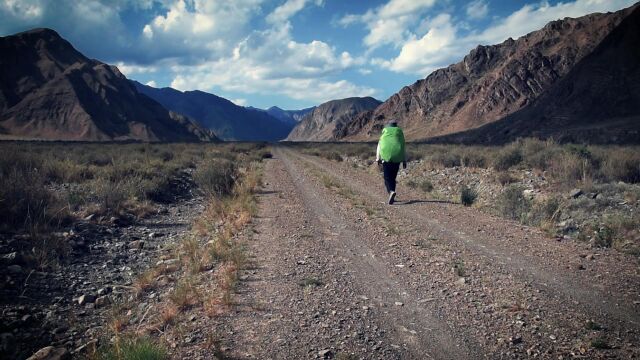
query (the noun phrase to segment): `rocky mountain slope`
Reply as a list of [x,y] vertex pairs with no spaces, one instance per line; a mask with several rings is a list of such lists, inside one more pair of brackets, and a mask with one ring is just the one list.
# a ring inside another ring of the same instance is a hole
[[[570,73],[583,58],[588,55],[633,11],[634,7],[613,13],[602,14],[596,13],[575,19],[569,18],[551,22],[541,29],[515,40],[509,39],[498,45],[479,46],[473,50],[460,62],[434,72],[426,78],[402,89],[374,110],[360,114],[352,120],[336,134],[338,138],[349,140],[365,140],[376,136],[383,124],[391,119],[398,120],[404,128],[407,138],[415,140],[444,135],[476,128],[494,122],[529,106]],[[615,94],[619,89],[603,78],[595,79],[597,74],[583,73],[585,85],[599,81],[603,93]],[[572,108],[588,109],[591,99],[576,98]],[[616,104],[599,104],[612,110]]]
[[375,108],[381,104],[381,102],[371,97],[354,97],[338,100],[333,100],[322,104],[317,107],[311,112],[304,116],[298,125],[294,128],[286,139],[288,141],[328,141],[336,139],[336,132],[340,132],[349,120],[358,114]]
[[224,140],[255,141],[276,141],[285,138],[295,124],[281,121],[261,110],[247,108],[239,106],[224,98],[208,93],[200,91],[190,91],[182,92],[172,88],[166,88],[158,89],[132,81],[138,91],[157,101],[170,110],[189,116],[215,132],[217,136]]
[[590,54],[577,64],[565,77],[561,79],[531,105],[497,122],[469,131],[439,138],[450,142],[499,143],[530,135],[543,138],[553,137],[561,141],[601,143],[638,143],[640,139],[640,7],[638,7]]
[[170,112],[151,99],[139,93],[116,68],[95,60],[88,59],[51,29],[36,29],[14,35],[0,38],[0,138],[101,141],[122,140],[165,141],[208,141],[216,138],[212,133],[186,117]]

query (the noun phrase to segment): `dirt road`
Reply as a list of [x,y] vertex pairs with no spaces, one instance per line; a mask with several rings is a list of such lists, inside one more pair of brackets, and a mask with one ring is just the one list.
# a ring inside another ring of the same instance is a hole
[[546,237],[538,230],[489,216],[461,205],[430,201],[424,195],[400,188],[398,205],[389,206],[382,203],[385,197],[380,176],[342,164],[304,155],[287,148],[277,148],[273,159],[267,162],[258,218],[248,248],[254,266],[244,271],[237,298],[238,310],[229,317],[229,329],[224,338],[235,357],[264,359],[323,358],[425,359],[524,358],[533,357],[640,358],[640,273],[637,259],[614,252],[594,251],[578,243],[561,243]]

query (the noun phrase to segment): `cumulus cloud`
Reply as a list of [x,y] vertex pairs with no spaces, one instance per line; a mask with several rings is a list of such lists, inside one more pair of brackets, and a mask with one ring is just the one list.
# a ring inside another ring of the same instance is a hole
[[176,0],[170,4],[164,14],[159,15],[143,27],[141,34],[142,42],[141,46],[155,59],[176,58],[183,62],[196,62],[204,58],[220,57],[228,55],[238,41],[245,37],[249,30],[248,25],[252,17],[260,11],[261,0],[208,1],[204,0]]
[[488,4],[483,0],[475,0],[468,4],[465,10],[468,17],[472,19],[481,19],[485,17],[488,13]]
[[178,89],[209,89],[218,88],[228,91],[257,94],[281,94],[293,99],[320,102],[342,97],[375,95],[376,89],[358,86],[345,80],[329,80],[344,70],[361,63],[362,59],[353,58],[348,52],[339,53],[328,44],[317,40],[307,43],[295,42],[290,35],[291,25],[287,23],[281,26],[262,31],[255,31],[235,48],[231,56],[213,61],[209,61],[196,66],[177,66],[173,69],[176,74],[171,86]]
[[364,44],[371,49],[390,44],[399,46],[404,41],[411,36],[408,28],[417,22],[427,9],[431,8],[435,4],[435,0],[391,0],[387,3],[360,15],[348,14],[339,20],[339,24],[346,26],[356,23],[364,23],[368,30],[368,33],[363,40]]
[[0,8],[4,12],[8,13],[23,20],[33,20],[37,19],[41,17],[43,13],[43,6],[41,0],[5,0],[0,3]]
[[114,65],[120,70],[120,72],[126,76],[130,76],[139,74],[143,74],[154,73],[158,71],[158,67],[154,66],[144,66],[129,64],[122,62],[118,62]]
[[287,21],[294,15],[298,12],[302,10],[308,3],[312,2],[316,5],[319,6],[323,5],[323,0],[287,0],[285,3],[277,7],[273,12],[268,15],[266,19],[268,23],[275,24],[280,24]]
[[246,106],[247,104],[247,100],[242,98],[237,98],[235,99],[231,99],[231,101],[235,104],[239,106]]
[[474,47],[480,44],[495,44],[503,41],[510,37],[517,38],[542,27],[550,21],[566,17],[577,17],[596,12],[613,11],[633,4],[635,0],[576,0],[576,1],[551,5],[545,2],[524,6],[507,17],[496,21],[486,29],[468,31],[466,35],[460,36],[460,25],[448,14],[441,14],[426,23],[424,35],[411,34],[402,45],[400,52],[395,58],[388,60],[378,58],[371,60],[373,64],[398,72],[414,74],[425,76],[437,69],[458,61]]
[[153,80],[149,81],[145,84],[148,86],[155,87],[157,87],[157,83]]

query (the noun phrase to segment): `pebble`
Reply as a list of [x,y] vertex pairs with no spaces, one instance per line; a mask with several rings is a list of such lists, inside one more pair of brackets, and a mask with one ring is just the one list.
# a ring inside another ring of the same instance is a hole
[[395,306],[402,306],[405,305],[401,302],[395,302]]

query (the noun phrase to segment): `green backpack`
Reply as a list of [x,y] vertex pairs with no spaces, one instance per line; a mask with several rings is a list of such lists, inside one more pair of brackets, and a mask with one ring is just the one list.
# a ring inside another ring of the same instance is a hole
[[387,127],[383,129],[379,142],[380,152],[380,156],[383,161],[399,163],[405,161],[405,141],[403,131],[398,127]]

